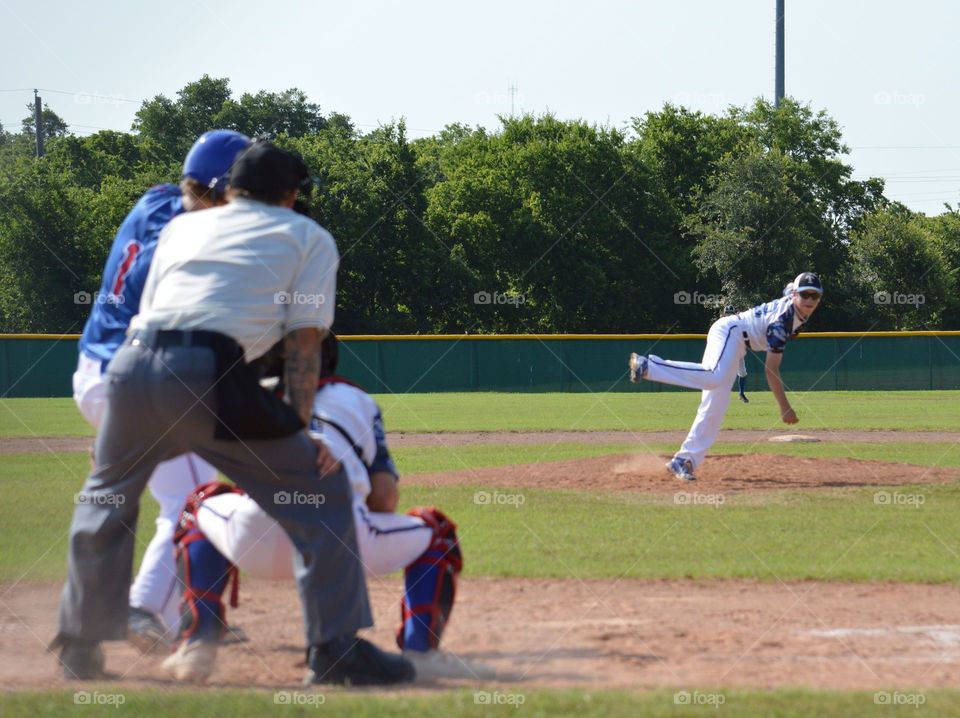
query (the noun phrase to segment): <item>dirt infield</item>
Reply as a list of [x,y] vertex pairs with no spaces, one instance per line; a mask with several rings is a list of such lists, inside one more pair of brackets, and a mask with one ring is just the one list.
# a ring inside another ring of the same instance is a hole
[[[571,443],[602,444],[633,444],[642,448],[645,444],[662,443],[679,443],[685,438],[687,431],[640,432],[618,431],[516,431],[410,433],[388,432],[388,442],[391,447],[438,446],[457,446],[483,444],[548,444]],[[960,443],[960,432],[908,431],[804,430],[822,442],[847,444],[905,442]],[[92,437],[61,436],[11,438],[0,440],[0,454],[65,452],[88,451],[93,441]],[[773,430],[721,430],[718,441],[732,443],[764,443],[770,438],[791,430],[784,428]]]
[[807,458],[775,454],[717,455],[708,457],[697,471],[697,482],[682,482],[672,477],[663,469],[667,456],[643,455],[617,455],[501,467],[488,467],[451,472],[404,476],[403,483],[435,486],[454,485],[474,485],[511,488],[580,489],[666,493],[688,490],[726,492],[790,489],[814,489],[935,483],[960,480],[960,469],[846,459]]
[[[446,650],[497,669],[497,681],[521,692],[526,687],[632,688],[734,686],[760,688],[795,686],[862,690],[954,686],[960,665],[960,587],[922,584],[792,582],[766,583],[736,580],[605,580],[465,577],[461,582],[457,605],[444,643]],[[927,468],[903,464],[763,455],[714,455],[704,462],[695,485],[668,477],[661,456],[621,454],[584,459],[407,476],[405,482],[438,486],[461,484],[510,487],[623,490],[663,493],[691,490],[733,492],[915,484],[960,480],[960,469]],[[300,611],[293,583],[242,581],[240,608],[230,611],[230,622],[242,626],[250,641],[223,647],[212,686],[265,689],[296,688],[304,672]],[[61,583],[0,584],[0,685],[12,690],[69,687],[44,647],[53,638]],[[129,688],[174,687],[159,669],[160,657],[142,657],[123,642],[107,645],[108,668]],[[368,635],[381,646],[391,646],[399,614],[400,578],[371,579],[370,589],[377,625]]]
[[[863,584],[796,582],[773,584],[738,581],[623,581],[465,578],[445,642],[449,651],[497,668],[499,681],[519,691],[526,687],[636,688],[717,686],[770,687],[791,685],[849,689],[922,688],[954,685],[960,665],[960,587],[907,584]],[[296,687],[304,674],[300,614],[293,583],[248,582],[242,587],[241,606],[230,614],[251,638],[247,643],[223,647],[211,685],[270,689]],[[0,587],[0,683],[7,689],[76,687],[63,680],[44,644],[52,638],[60,585],[45,583]],[[160,658],[140,656],[123,642],[106,645],[107,665],[125,688],[174,686],[159,670]],[[372,581],[370,589],[378,625],[368,635],[382,646],[390,645],[398,616],[399,578]]]

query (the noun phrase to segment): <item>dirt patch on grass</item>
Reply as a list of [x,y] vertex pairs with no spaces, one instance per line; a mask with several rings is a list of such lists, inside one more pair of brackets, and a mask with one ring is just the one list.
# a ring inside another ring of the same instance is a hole
[[514,488],[576,489],[670,493],[681,490],[719,492],[905,485],[960,481],[960,469],[838,458],[814,458],[767,454],[734,454],[709,456],[696,471],[697,481],[681,481],[668,474],[664,465],[670,455],[642,454],[621,454],[560,461],[403,476],[404,483],[435,486],[454,485],[473,485]]
[[[798,686],[861,690],[955,686],[960,664],[960,588],[950,586],[797,582],[772,584],[743,581],[676,581],[466,578],[461,583],[460,595],[444,643],[449,652],[495,667],[505,690],[522,692],[527,687],[633,688],[723,686],[755,687]],[[245,582],[239,608],[230,612],[230,620],[242,626],[250,639],[247,643],[222,647],[209,690],[225,687],[297,690],[304,671],[300,611],[293,583]],[[7,690],[61,688],[95,690],[97,686],[65,682],[45,644],[53,637],[60,584],[21,584],[0,589],[0,682]],[[158,657],[142,657],[124,643],[106,643],[107,667],[119,680],[106,686],[178,690],[178,686],[163,675]],[[366,635],[382,646],[390,646],[399,611],[400,579],[374,580],[369,587],[378,625]]]

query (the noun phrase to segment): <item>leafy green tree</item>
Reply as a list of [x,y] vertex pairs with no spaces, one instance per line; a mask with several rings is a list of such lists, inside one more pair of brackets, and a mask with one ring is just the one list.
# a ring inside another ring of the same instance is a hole
[[197,137],[205,131],[217,127],[215,120],[224,110],[225,105],[232,101],[228,78],[213,78],[205,74],[199,80],[186,84],[177,94],[177,101],[172,101],[161,94],[144,103],[136,113],[133,128],[145,139],[155,142],[162,150],[167,160],[182,160]]
[[[45,140],[63,137],[68,133],[69,127],[65,121],[44,103],[42,107],[40,120]],[[22,120],[22,133],[34,143],[36,138],[35,113],[33,104],[26,105],[30,114]]]
[[272,93],[261,91],[254,95],[247,93],[242,95],[239,102],[226,102],[213,121],[215,126],[235,129],[252,137],[284,134],[291,137],[299,137],[317,133],[326,127],[327,121],[321,113],[319,105],[308,102],[304,91],[292,88],[280,93]]
[[102,131],[86,137],[68,136],[59,141],[45,157],[45,161],[60,168],[65,172],[71,173],[76,182],[83,186],[97,189],[105,182],[111,179],[138,179],[143,188],[161,181],[176,181],[179,176],[179,163],[171,165],[155,161],[150,145],[131,134],[109,131]]
[[719,163],[716,174],[710,179],[707,190],[697,200],[697,212],[688,216],[685,227],[698,241],[694,254],[695,262],[702,272],[719,276],[725,301],[738,306],[751,306],[776,296],[797,267],[807,267],[815,251],[816,239],[804,224],[795,220],[802,207],[802,200],[791,186],[791,175],[796,172],[796,162],[781,152],[756,145],[738,155],[729,155]]
[[873,213],[864,220],[862,227],[853,234],[851,257],[863,290],[862,300],[867,309],[866,314],[875,318],[871,328],[906,330],[935,328],[952,283],[947,262],[921,217],[915,215],[902,205],[895,203],[888,208]]
[[841,160],[846,151],[837,123],[826,115],[787,99],[777,108],[760,99],[750,108],[729,111],[743,134],[736,147],[719,161],[707,187],[696,194],[695,210],[684,219],[684,226],[698,242],[694,259],[704,276],[718,279],[724,295],[736,304],[751,303],[770,298],[797,272],[808,269],[819,272],[829,288],[829,297],[817,314],[817,324],[838,329],[856,327],[863,319],[856,315],[853,279],[849,259],[850,237],[868,214],[883,204],[882,180],[852,181],[852,168]]
[[937,250],[944,260],[945,279],[949,288],[944,297],[940,317],[939,328],[951,330],[960,329],[960,209],[956,209],[948,204],[944,213],[933,217],[926,217],[915,215],[914,220],[921,223],[927,229]]

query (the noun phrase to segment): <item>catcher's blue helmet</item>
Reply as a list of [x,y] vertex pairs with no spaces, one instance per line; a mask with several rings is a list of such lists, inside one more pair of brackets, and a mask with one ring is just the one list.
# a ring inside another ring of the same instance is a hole
[[219,129],[208,131],[201,135],[193,145],[188,153],[184,162],[182,178],[190,178],[208,188],[222,190],[226,184],[230,170],[237,155],[251,144],[251,139],[241,133],[230,130]]

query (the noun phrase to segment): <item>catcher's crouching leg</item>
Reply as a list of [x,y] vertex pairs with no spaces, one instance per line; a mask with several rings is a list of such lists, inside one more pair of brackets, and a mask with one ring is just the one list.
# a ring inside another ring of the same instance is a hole
[[180,643],[176,652],[162,664],[179,680],[199,682],[209,677],[213,672],[218,645],[226,626],[226,611],[222,597],[229,581],[233,579],[231,606],[237,606],[238,574],[236,566],[220,553],[212,543],[198,528],[195,514],[204,498],[235,489],[215,482],[200,487],[189,497],[174,538],[178,573],[183,589],[181,608]]
[[236,566],[223,556],[194,524],[186,531],[176,546],[178,573],[184,589],[181,605],[180,639],[218,641],[226,628],[226,612],[222,597],[229,580],[234,577],[231,605],[235,607],[237,589]]
[[463,560],[458,538],[455,533],[456,525],[440,511],[432,507],[416,507],[407,513],[422,519],[433,531],[433,538],[427,550],[405,569],[405,589],[401,607],[401,625],[397,633],[397,644],[402,649],[410,651],[426,651],[438,648],[440,638],[451,613],[455,596],[457,576],[462,570]]

